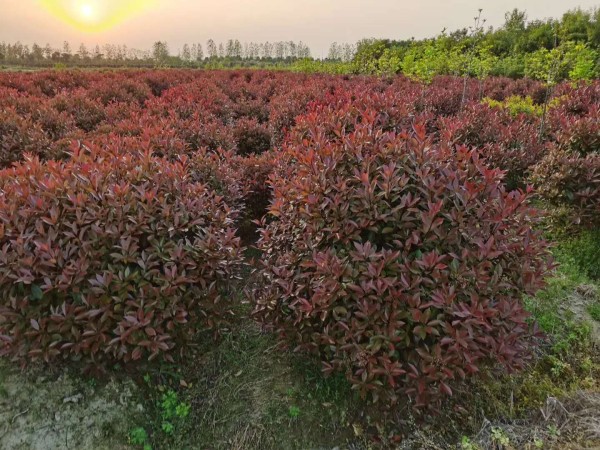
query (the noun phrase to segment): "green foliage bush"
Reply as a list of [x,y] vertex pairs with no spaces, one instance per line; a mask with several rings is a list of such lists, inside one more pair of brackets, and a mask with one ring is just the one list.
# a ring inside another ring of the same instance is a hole
[[532,98],[529,96],[523,97],[516,95],[507,97],[504,101],[498,101],[488,98],[484,98],[482,102],[493,108],[504,108],[508,110],[512,116],[516,116],[522,114],[537,116],[541,116],[543,112],[543,107],[534,103]]
[[506,22],[501,28],[484,30],[477,25],[469,32],[463,29],[449,33],[443,32],[434,38],[405,41],[394,41],[371,39],[361,41],[353,61],[354,72],[368,74],[387,75],[401,72],[410,77],[426,82],[439,75],[465,75],[481,78],[489,74],[513,78],[528,77],[552,84],[568,79],[576,81],[593,79],[599,76],[600,58],[600,16],[596,13],[577,10],[567,12],[559,22],[550,19],[526,22],[525,12],[515,10],[506,14]]

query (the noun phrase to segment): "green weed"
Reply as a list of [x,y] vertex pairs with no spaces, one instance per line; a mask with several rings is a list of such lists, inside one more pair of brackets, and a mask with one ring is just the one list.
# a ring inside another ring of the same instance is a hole
[[135,446],[142,446],[143,450],[153,450],[149,442],[149,437],[146,431],[143,427],[136,427],[130,431],[129,436],[129,443]]

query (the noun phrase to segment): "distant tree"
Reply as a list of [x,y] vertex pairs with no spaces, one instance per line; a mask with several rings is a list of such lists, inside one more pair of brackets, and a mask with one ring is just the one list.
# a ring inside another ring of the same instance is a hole
[[505,18],[504,29],[511,32],[521,32],[525,30],[525,26],[527,18],[526,12],[520,11],[516,8],[511,11],[505,14]]
[[225,56],[229,58],[232,58],[234,55],[234,41],[231,39],[229,39],[226,44],[225,51]]
[[599,7],[593,11],[591,15],[588,30],[588,39],[590,46],[600,50],[600,7]]
[[109,60],[113,60],[116,59],[116,49],[114,45],[109,44],[105,44],[103,47],[103,52],[105,59]]
[[53,55],[53,50],[49,43],[47,43],[43,51],[45,60],[46,59],[51,59],[52,53]]
[[565,41],[586,42],[588,38],[588,29],[590,28],[591,18],[591,14],[578,8],[567,12],[562,16],[560,31],[560,35],[561,41]]
[[128,52],[128,48],[126,45],[122,45],[117,47],[117,58],[119,61],[123,61],[127,59]]
[[69,42],[65,41],[64,42],[63,44],[62,59],[66,61],[70,60],[71,56],[72,56],[71,49]]
[[192,53],[189,45],[187,43],[183,45],[182,54],[181,52],[181,57],[184,61],[189,62],[192,60]]
[[296,58],[297,56],[297,46],[295,42],[291,41],[288,42],[289,56],[292,58]]
[[217,51],[217,47],[213,39],[209,39],[207,42],[207,53],[209,58],[216,58],[218,55]]
[[275,58],[279,59],[283,59],[285,55],[285,43],[280,41],[275,43]]
[[520,44],[519,51],[528,53],[535,51],[543,47],[549,50],[555,46],[555,31],[557,24],[551,20],[546,21],[536,20],[527,24],[526,33],[525,31],[526,37]]
[[31,52],[28,45],[23,45],[20,57],[23,59],[31,60],[32,59],[31,54]]
[[102,55],[103,56],[101,52],[100,47],[97,43],[96,45],[93,52],[93,58],[96,60],[102,59]]
[[44,49],[36,43],[35,42],[32,46],[31,52],[31,56],[34,61],[40,61],[44,59]]
[[297,44],[296,54],[297,58],[303,59],[304,58],[310,58],[311,54],[310,48],[301,41]]
[[347,62],[351,62],[354,57],[354,55],[356,52],[354,45],[346,43],[344,43],[342,49],[342,61]]
[[84,43],[81,43],[79,49],[77,53],[80,58],[83,59],[84,59],[88,58],[89,54],[89,53]]
[[327,59],[332,60],[341,60],[341,49],[337,42],[333,42],[330,47],[328,53]]
[[273,44],[272,44],[268,41],[264,43],[263,47],[262,56],[265,58],[272,58],[273,54]]
[[224,58],[225,56],[225,51],[224,47],[222,43],[219,43],[218,50],[218,54],[219,58]]
[[162,41],[158,41],[153,44],[152,57],[156,64],[164,64],[169,57],[169,51],[167,42]]
[[193,55],[197,62],[198,61],[202,61],[204,58],[204,54],[202,45],[199,42],[196,47],[196,51]]

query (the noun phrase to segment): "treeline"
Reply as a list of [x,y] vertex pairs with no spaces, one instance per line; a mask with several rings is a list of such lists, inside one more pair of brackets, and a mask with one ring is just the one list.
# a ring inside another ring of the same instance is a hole
[[152,67],[156,66],[175,67],[245,66],[272,64],[290,64],[298,60],[311,58],[311,49],[302,42],[287,41],[269,42],[255,42],[243,43],[236,39],[231,39],[219,44],[210,38],[203,47],[202,43],[184,44],[175,56],[171,52],[166,41],[158,41],[154,43],[151,50],[141,50],[129,48],[125,45],[118,46],[107,44],[101,47],[97,45],[90,50],[82,43],[74,52],[69,42],[64,42],[62,48],[54,48],[47,44],[43,47],[35,43],[31,46],[20,43],[0,43],[0,64],[30,66],[50,66],[58,64],[70,66],[115,66]]
[[11,43],[0,42],[0,64],[16,65],[49,66],[56,64],[77,65],[123,65],[127,64],[138,65],[152,65],[153,61],[151,52],[130,48],[125,45],[117,45],[107,44],[103,46],[97,45],[91,49],[82,44],[74,50],[70,43],[65,41],[60,49],[47,44],[43,47],[34,42],[31,46],[19,42]]
[[600,9],[587,11],[580,9],[568,11],[559,19],[528,20],[525,12],[515,9],[505,15],[505,23],[497,29],[486,26],[484,12],[480,10],[472,26],[451,32],[443,31],[434,38],[419,40],[364,39],[355,44],[333,42],[325,59],[312,59],[310,48],[302,42],[285,41],[273,42],[242,42],[236,39],[219,42],[210,39],[205,43],[186,44],[174,53],[170,51],[168,43],[163,41],[155,42],[151,50],[146,51],[111,45],[89,49],[83,43],[74,52],[66,41],[61,49],[34,44],[30,47],[20,43],[12,44],[0,43],[0,65],[41,66],[65,65],[70,66],[92,66],[231,68],[249,67],[278,68],[304,72],[321,72],[343,74],[391,75],[400,73],[427,82],[437,75],[456,75],[482,78],[489,75],[517,78],[524,76],[549,82],[598,78],[600,74]]
[[322,62],[304,63],[304,70],[318,70],[320,64],[323,71],[386,75],[400,73],[426,81],[437,75],[466,75],[480,77],[495,75],[516,78],[525,76],[546,81],[557,81],[565,79],[588,79],[600,76],[600,9],[588,11],[577,9],[566,12],[561,19],[528,20],[525,12],[516,9],[505,14],[505,22],[500,28],[486,27],[482,9],[470,27],[450,32],[444,31],[434,38],[421,40],[395,40],[366,39],[359,42],[351,61],[342,55],[336,43],[331,47],[329,64]]

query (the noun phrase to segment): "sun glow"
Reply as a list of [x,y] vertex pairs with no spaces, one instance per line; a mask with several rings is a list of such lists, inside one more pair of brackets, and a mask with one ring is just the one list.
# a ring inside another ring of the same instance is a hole
[[42,6],[46,8],[52,15],[74,27],[81,31],[94,33],[107,30],[115,26],[131,17],[143,12],[157,3],[157,0],[39,0]]
[[80,12],[83,18],[90,20],[94,18],[95,12],[93,5],[89,4],[82,4],[80,8]]

